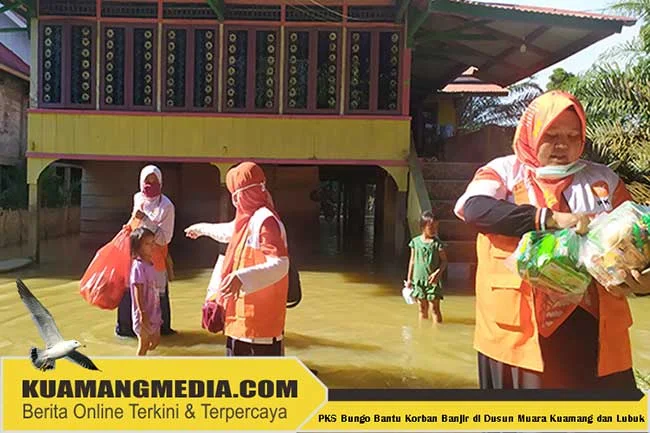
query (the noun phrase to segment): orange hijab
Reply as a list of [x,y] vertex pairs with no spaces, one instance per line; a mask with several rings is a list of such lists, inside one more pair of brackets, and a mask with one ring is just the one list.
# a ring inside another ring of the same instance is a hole
[[262,169],[257,164],[250,162],[244,162],[233,168],[226,175],[226,185],[232,196],[236,209],[234,233],[226,251],[222,271],[222,279],[235,270],[235,252],[248,235],[248,226],[250,219],[259,208],[266,207],[277,216],[272,199],[265,186],[266,178]]
[[518,159],[526,168],[526,178],[534,189],[539,207],[548,207],[559,212],[563,207],[562,192],[572,183],[573,175],[557,179],[540,179],[535,174],[535,169],[541,166],[537,155],[541,144],[541,140],[551,124],[557,119],[559,115],[568,109],[573,109],[579,117],[581,124],[581,144],[580,155],[584,151],[586,136],[586,118],[584,110],[580,102],[571,94],[561,91],[551,91],[539,96],[527,107],[518,124],[513,143],[514,152]]

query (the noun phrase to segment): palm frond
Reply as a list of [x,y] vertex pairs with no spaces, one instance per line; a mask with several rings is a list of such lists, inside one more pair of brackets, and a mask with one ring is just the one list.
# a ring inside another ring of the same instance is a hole
[[628,1],[618,1],[610,6],[612,10],[618,13],[628,16],[636,17],[640,19],[644,19],[650,17],[650,0],[630,0]]

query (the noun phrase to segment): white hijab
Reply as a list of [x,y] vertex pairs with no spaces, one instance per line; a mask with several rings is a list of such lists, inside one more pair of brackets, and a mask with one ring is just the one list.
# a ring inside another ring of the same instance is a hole
[[[161,169],[154,165],[148,165],[141,170],[140,177],[140,191],[139,198],[141,201],[141,210],[145,212],[153,222],[157,222],[160,213],[158,208],[161,203],[163,181]],[[146,197],[142,192],[144,188],[146,178],[151,174],[155,175],[161,187],[161,194],[158,196],[150,198]]]

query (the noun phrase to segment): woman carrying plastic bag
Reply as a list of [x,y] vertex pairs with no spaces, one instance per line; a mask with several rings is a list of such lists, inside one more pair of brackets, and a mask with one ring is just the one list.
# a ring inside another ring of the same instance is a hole
[[[175,218],[175,207],[169,198],[162,193],[163,178],[160,169],[152,164],[142,168],[140,175],[140,191],[133,196],[133,211],[131,223],[133,227],[143,226],[155,233],[154,262],[154,267],[156,271],[156,278],[155,285],[159,292],[163,323],[161,331],[161,335],[169,335],[175,333],[171,328],[171,315],[169,297],[168,246],[173,237]],[[131,325],[131,304],[130,293],[125,290],[125,294],[119,306],[115,335],[129,337],[135,337]]]

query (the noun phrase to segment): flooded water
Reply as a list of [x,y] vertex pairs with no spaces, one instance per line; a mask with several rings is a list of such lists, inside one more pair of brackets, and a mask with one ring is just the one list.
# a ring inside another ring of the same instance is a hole
[[[286,353],[300,358],[311,368],[316,370],[326,385],[335,388],[473,388],[477,386],[476,355],[472,348],[474,309],[473,296],[447,293],[442,305],[445,323],[438,325],[418,319],[416,306],[404,304],[400,294],[404,271],[399,265],[374,265],[366,253],[341,254],[341,243],[323,241],[320,250],[327,253],[302,262],[301,273],[304,301],[296,308],[288,311]],[[77,237],[45,242],[43,246],[43,263],[36,267],[0,276],[0,355],[27,355],[30,345],[41,347],[42,342],[16,291],[15,278],[20,276],[54,316],[64,337],[77,339],[88,346],[85,350],[89,355],[131,356],[136,354],[136,341],[119,339],[113,335],[116,312],[100,310],[88,305],[78,294],[78,280],[93,253],[81,249]],[[152,355],[219,356],[224,355],[223,338],[203,331],[200,326],[201,307],[210,270],[179,270],[176,281],[171,283],[172,321],[178,335],[163,338],[161,345]],[[650,297],[631,300],[635,321],[632,332],[636,368],[650,373]],[[20,253],[17,249],[1,251],[4,257]]]

